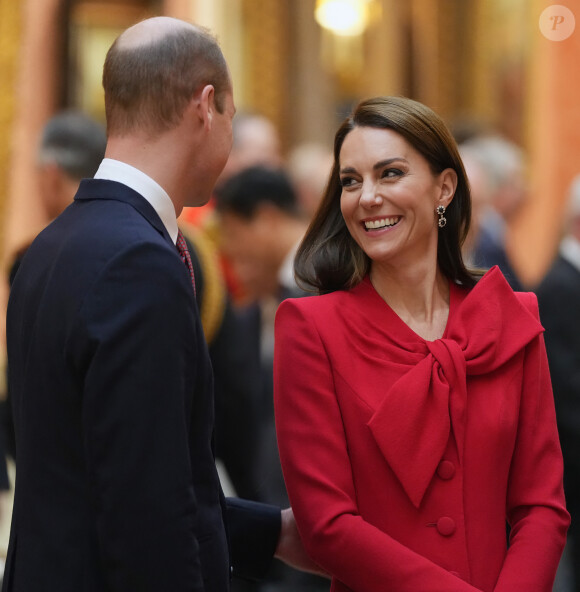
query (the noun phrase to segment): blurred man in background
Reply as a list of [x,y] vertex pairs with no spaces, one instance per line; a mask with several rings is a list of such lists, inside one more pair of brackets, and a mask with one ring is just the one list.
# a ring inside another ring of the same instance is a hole
[[287,293],[286,297],[297,289],[293,278],[292,262],[294,253],[305,231],[306,222],[302,219],[295,190],[287,175],[284,171],[259,166],[247,168],[229,179],[216,190],[216,207],[218,215],[221,246],[225,255],[230,262],[250,302],[261,301],[271,297],[277,299]]
[[104,155],[106,144],[106,132],[103,125],[82,112],[70,110],[58,113],[47,121],[42,131],[37,160],[39,177],[40,195],[48,217],[51,220],[61,213],[72,201],[81,179],[93,177]]
[[[489,135],[470,139],[460,147],[461,153],[466,155],[468,162],[468,175],[472,192],[476,196],[474,224],[471,249],[468,258],[474,266],[487,269],[497,264],[514,290],[522,290],[522,285],[513,267],[506,245],[507,233],[510,225],[518,214],[527,198],[527,190],[525,177],[524,158],[521,149],[502,137]],[[472,172],[470,177],[469,172],[470,167]]]
[[279,168],[283,162],[279,133],[273,122],[262,114],[251,112],[238,113],[233,123],[233,139],[232,150],[217,185],[220,185],[233,175],[247,168],[254,166],[262,166],[274,168]]
[[[46,122],[41,133],[37,157],[37,168],[40,203],[46,212],[47,220],[52,221],[72,202],[80,181],[84,178],[92,178],[104,156],[107,138],[104,126],[84,113],[73,110],[67,110],[56,114]],[[23,255],[29,244],[28,242],[16,255],[10,270],[10,284],[13,279]]]
[[308,142],[294,147],[288,155],[287,166],[288,173],[296,191],[299,204],[307,220],[311,220],[318,207],[331,172],[333,161],[332,150],[320,143]]
[[[277,505],[288,505],[288,500],[278,454],[273,408],[273,375],[274,319],[278,305],[284,298],[301,296],[305,293],[296,286],[293,274],[293,258],[308,224],[300,208],[295,190],[287,174],[280,169],[259,166],[247,168],[232,176],[216,189],[216,208],[223,252],[241,284],[245,298],[245,306],[238,311],[244,327],[245,349],[251,353],[259,375],[259,389],[256,393],[258,414],[256,420],[259,437],[259,453],[255,473],[258,500]],[[262,592],[320,592],[329,590],[328,581],[289,569],[277,563],[268,575],[266,582],[256,589]]]
[[463,246],[464,258],[470,266],[475,266],[473,260],[474,250],[479,239],[479,234],[482,218],[489,207],[490,197],[490,190],[489,183],[484,165],[476,147],[472,147],[468,145],[459,145],[460,154],[469,181],[471,198],[471,222],[467,238]]
[[564,463],[564,481],[567,506],[572,518],[569,534],[569,549],[575,584],[574,591],[580,592],[580,175],[571,184],[567,206],[565,210],[564,235],[560,243],[558,255],[537,289],[541,320],[544,327],[547,352],[555,400],[557,418]]

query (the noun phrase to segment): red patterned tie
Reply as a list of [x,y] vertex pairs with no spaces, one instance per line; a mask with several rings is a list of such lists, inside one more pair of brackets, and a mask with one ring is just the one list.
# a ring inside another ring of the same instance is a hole
[[196,294],[195,280],[192,262],[190,255],[184,236],[180,230],[178,230],[176,245],[182,260],[188,269],[192,284],[193,288],[194,294]]

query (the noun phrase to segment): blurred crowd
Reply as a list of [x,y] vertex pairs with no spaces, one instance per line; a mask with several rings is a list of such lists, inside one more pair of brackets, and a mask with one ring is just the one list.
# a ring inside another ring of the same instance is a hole
[[[275,311],[283,299],[307,294],[295,283],[292,266],[294,254],[320,200],[334,160],[330,145],[311,143],[295,146],[285,153],[276,127],[260,113],[239,113],[234,120],[232,152],[210,203],[202,208],[186,209],[180,220],[192,256],[196,277],[197,297],[214,370],[216,390],[216,452],[224,480],[237,496],[287,507],[288,503],[277,450],[272,397],[272,383]],[[457,137],[472,191],[472,226],[465,243],[464,257],[472,267],[488,269],[497,264],[515,290],[535,291],[538,295],[551,372],[565,466],[565,490],[572,519],[567,554],[569,571],[578,565],[577,586],[572,588],[572,574],[560,585],[561,592],[580,590],[580,534],[575,517],[580,515],[580,459],[576,453],[580,443],[580,176],[572,183],[562,222],[562,239],[549,270],[538,286],[524,285],[510,257],[506,236],[528,198],[526,156],[523,150],[492,129]],[[106,139],[102,126],[81,113],[69,111],[58,114],[45,125],[39,143],[37,162],[39,202],[52,220],[71,202],[80,178],[93,176],[103,157]],[[328,581],[295,571],[275,562],[267,579],[263,583],[235,582],[234,591],[286,592],[328,590]],[[2,459],[17,459],[8,392],[2,407]],[[13,256],[8,279],[11,283],[27,247],[23,245]],[[9,492],[11,486],[5,463],[0,462],[0,487]]]

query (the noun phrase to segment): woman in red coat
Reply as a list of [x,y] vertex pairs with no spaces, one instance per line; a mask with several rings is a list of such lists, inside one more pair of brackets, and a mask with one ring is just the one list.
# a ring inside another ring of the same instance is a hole
[[514,293],[497,267],[482,276],[465,268],[460,252],[470,221],[470,195],[465,173],[453,139],[440,118],[428,108],[409,99],[385,97],[362,102],[338,130],[335,140],[335,162],[323,202],[300,248],[296,262],[297,277],[321,295],[283,302],[276,319],[275,404],[280,454],[289,495],[306,548],[314,560],[332,574],[334,592],[551,592],[569,522],[562,486],[562,464],[549,374],[536,299],[532,294]]

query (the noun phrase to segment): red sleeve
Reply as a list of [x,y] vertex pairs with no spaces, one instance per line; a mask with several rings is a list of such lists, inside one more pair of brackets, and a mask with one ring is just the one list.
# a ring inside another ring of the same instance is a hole
[[[539,334],[526,348],[518,431],[510,472],[506,510],[511,529],[509,550],[494,592],[512,592],[519,589],[528,592],[551,592],[555,574],[563,549],[570,518],[565,506],[562,478],[563,474],[562,458],[557,430],[553,397],[543,334]],[[519,295],[527,300],[526,305],[535,318],[539,319],[537,300],[534,294]]]
[[324,345],[317,330],[314,315],[306,313],[308,304],[302,300],[284,302],[279,309],[276,320],[274,386],[276,422],[281,461],[290,499],[305,547],[315,561],[355,592],[377,592],[389,590],[402,592],[476,592],[475,588],[424,557],[412,551],[366,521],[359,515],[340,409],[335,395],[331,365]]

